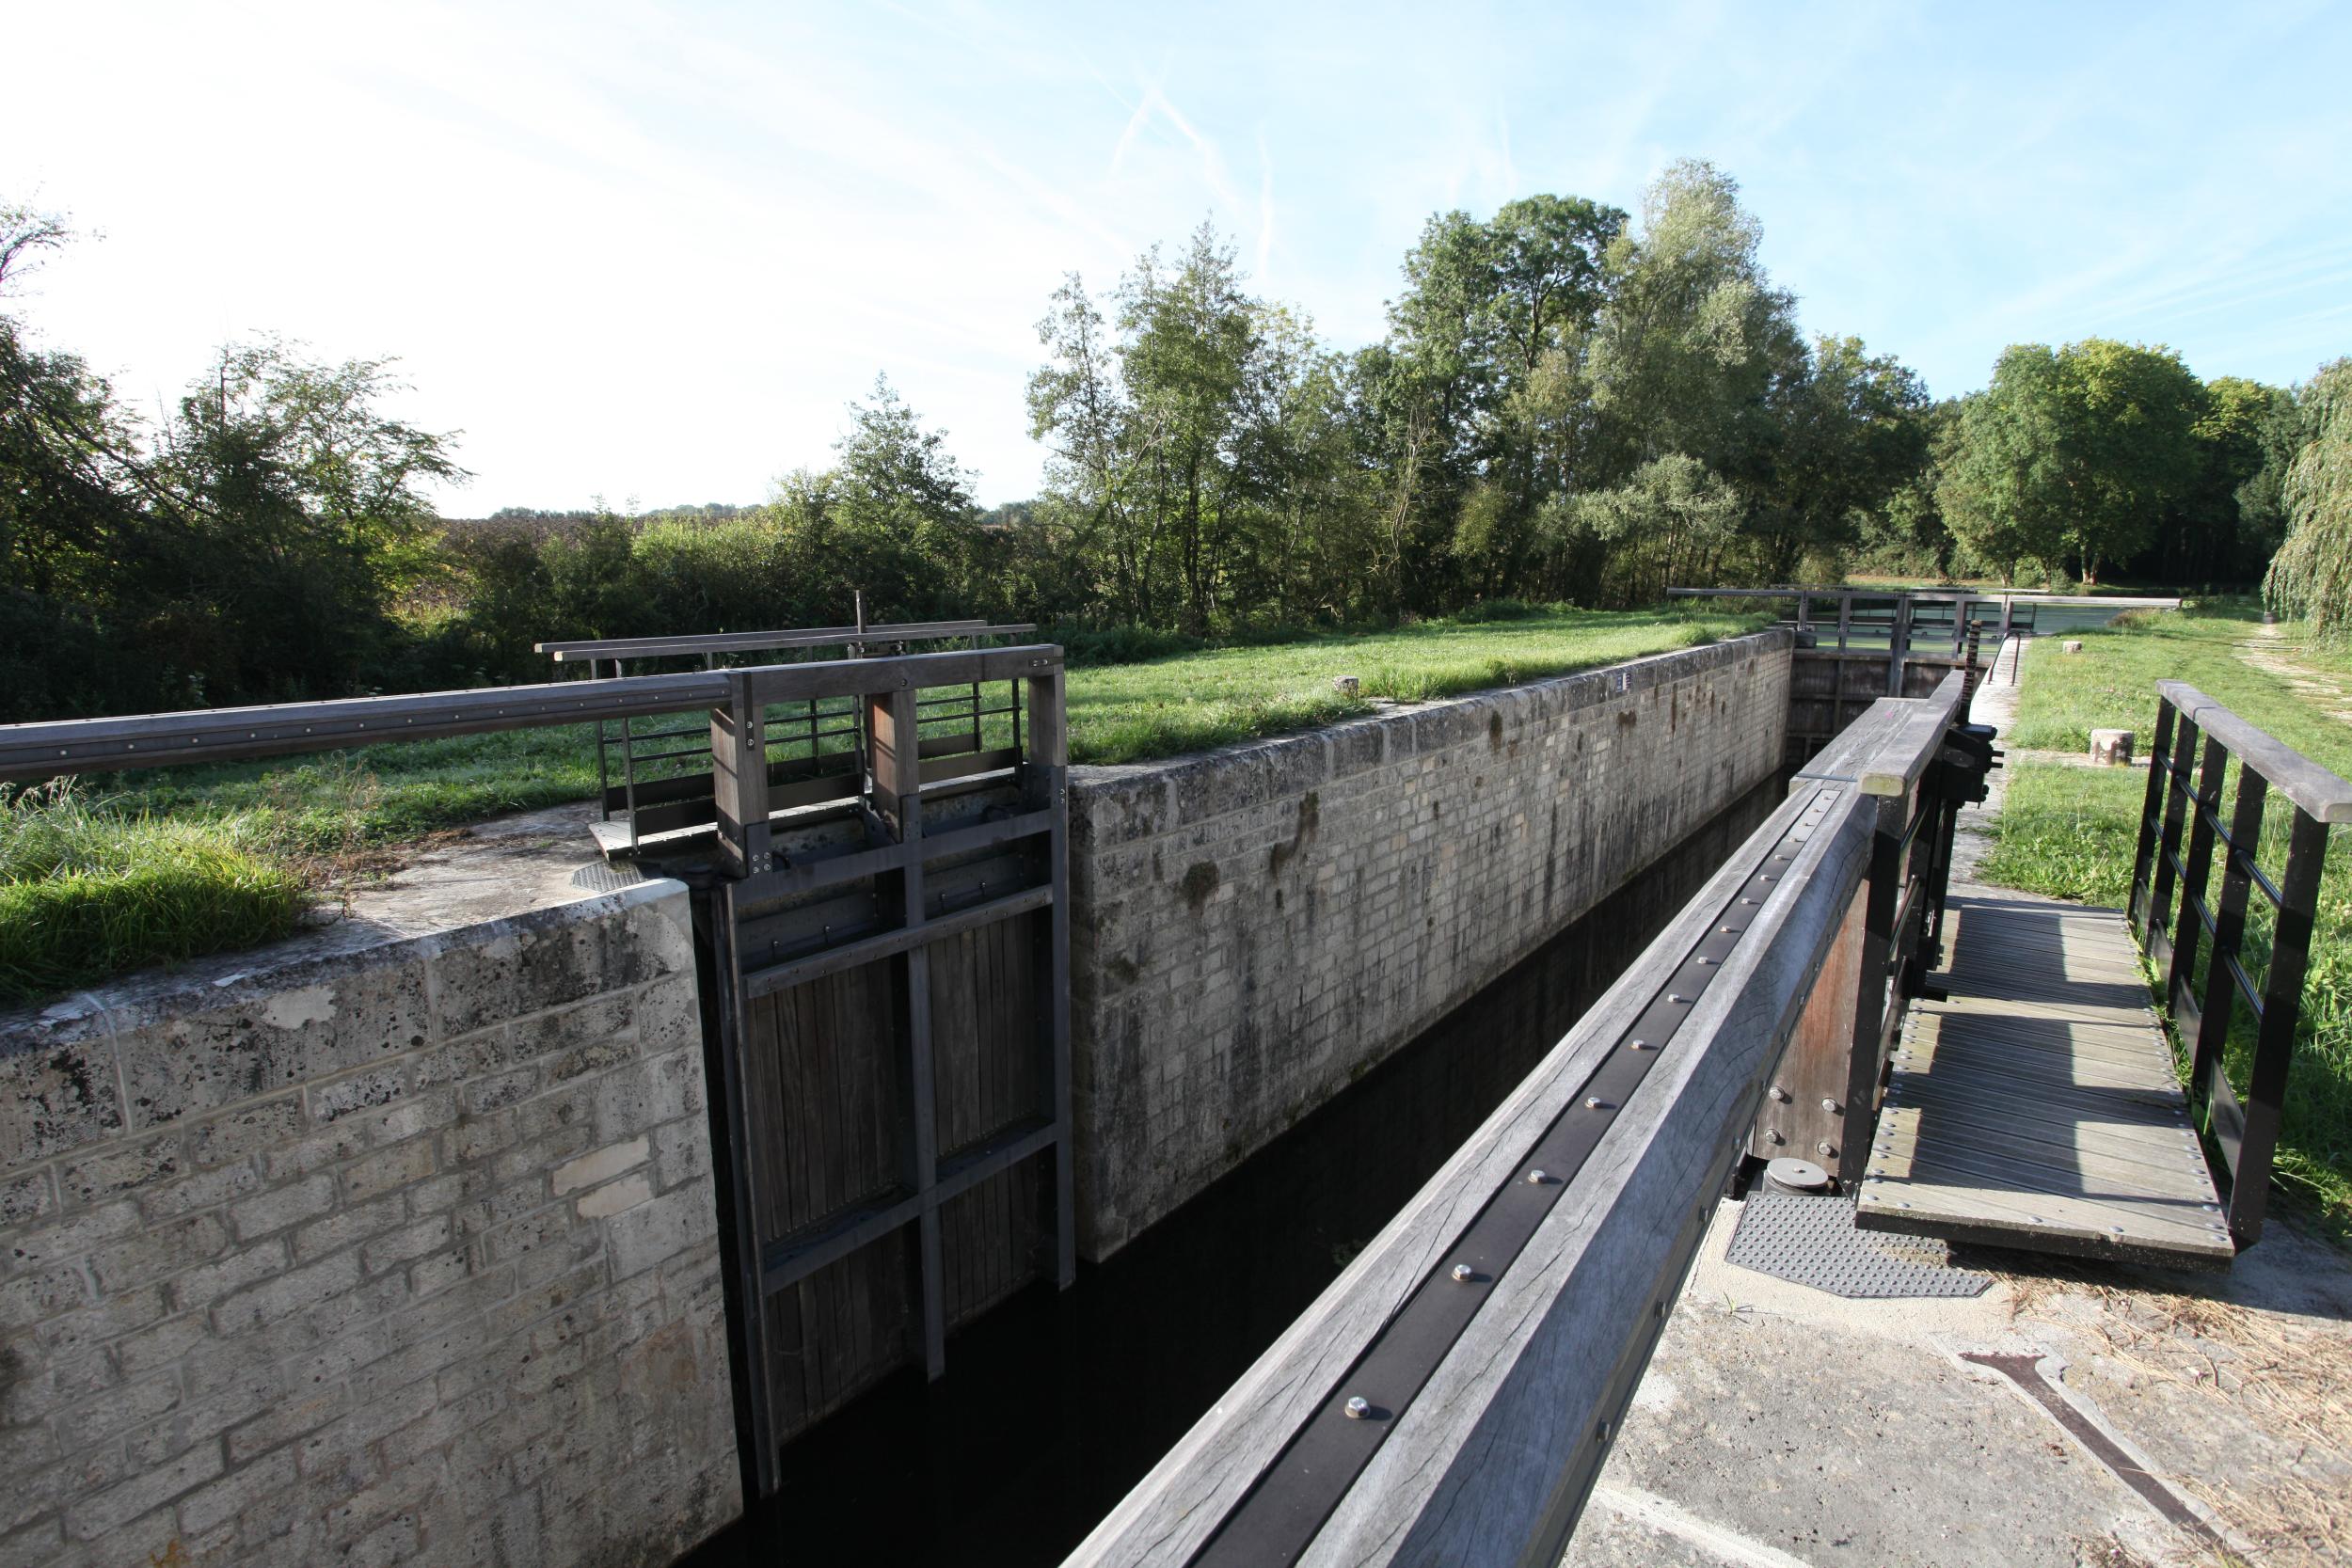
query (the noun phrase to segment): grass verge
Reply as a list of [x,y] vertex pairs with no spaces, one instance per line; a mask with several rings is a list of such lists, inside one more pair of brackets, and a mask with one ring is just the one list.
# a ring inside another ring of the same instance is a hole
[[[2352,725],[2333,716],[2334,701],[2260,661],[2278,657],[2326,670],[2326,660],[2307,658],[2292,630],[2265,631],[2251,601],[2220,601],[2174,613],[2132,614],[2106,629],[2082,631],[2083,653],[2068,657],[2048,640],[2035,643],[2026,664],[2017,719],[2006,740],[2011,748],[2083,751],[2092,727],[2132,728],[2144,750],[2153,733],[2158,679],[2183,679],[2325,767],[2352,777]],[[2341,1239],[2352,1235],[2352,827],[2334,828],[2321,887],[2275,1173],[2280,1187],[2312,1207],[2325,1227]],[[2028,762],[2016,765],[1982,874],[1987,879],[2057,896],[2121,908],[2127,895],[2146,775]],[[2253,974],[2265,973],[2271,937],[2266,906],[2257,898],[2249,926],[2246,952]],[[2274,800],[2263,837],[2261,862],[2275,879],[2282,865],[2287,816]],[[2251,1035],[2242,1009],[2227,1057],[2233,1084],[2245,1090]],[[2238,770],[2233,766],[2224,785],[2223,820],[2234,800]],[[2206,895],[2218,896],[2218,864]]]
[[287,933],[297,921],[310,882],[256,816],[181,821],[97,811],[73,791],[50,787],[0,800],[0,999],[27,999],[93,984],[132,967],[251,946]]

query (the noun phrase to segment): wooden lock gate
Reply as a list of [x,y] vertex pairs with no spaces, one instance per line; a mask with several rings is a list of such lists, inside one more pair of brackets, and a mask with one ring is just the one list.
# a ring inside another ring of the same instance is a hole
[[1067,763],[1062,651],[1035,645],[727,671],[728,698],[709,714],[718,873],[700,907],[707,1023],[717,1059],[738,1311],[733,1316],[751,1475],[762,1496],[778,1486],[778,1445],[906,1363],[943,1372],[946,1333],[1042,1276],[1066,1289],[1075,1273],[1071,1145]]

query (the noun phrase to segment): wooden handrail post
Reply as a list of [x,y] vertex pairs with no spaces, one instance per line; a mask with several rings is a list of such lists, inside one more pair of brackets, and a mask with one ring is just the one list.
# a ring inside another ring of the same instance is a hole
[[2259,1238],[2266,1202],[2268,1180],[2283,1108],[2322,869],[2328,841],[2328,826],[2299,808],[2295,815],[2264,990],[2265,1001],[2250,1068],[2238,1162],[2232,1175],[2229,1221],[2233,1238],[2242,1248]]
[[1897,598],[1890,626],[1889,671],[1887,691],[1888,696],[1900,697],[1905,694],[1907,656],[1909,651],[1913,614],[1913,602],[1906,594]]

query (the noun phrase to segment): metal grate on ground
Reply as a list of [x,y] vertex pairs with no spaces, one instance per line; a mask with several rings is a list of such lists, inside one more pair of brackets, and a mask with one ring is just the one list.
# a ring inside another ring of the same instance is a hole
[[1855,1198],[1851,1196],[1794,1195],[1757,1187],[1748,1195],[1726,1255],[1728,1262],[1849,1299],[1968,1298],[1983,1293],[1992,1276],[1950,1266],[1947,1244],[1938,1241],[1859,1230],[1855,1225]]

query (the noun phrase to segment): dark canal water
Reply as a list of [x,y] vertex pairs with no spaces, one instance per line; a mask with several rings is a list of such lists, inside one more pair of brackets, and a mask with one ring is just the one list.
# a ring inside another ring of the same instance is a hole
[[1783,796],[1777,783],[1763,786],[1699,831],[1664,860],[1254,1157],[1101,1265],[1084,1264],[1068,1293],[1035,1287],[950,1338],[946,1376],[933,1386],[910,1369],[794,1440],[783,1451],[783,1489],[687,1560],[696,1568],[779,1564],[1053,1564],[1062,1558],[1310,1303],[1524,1076]]

